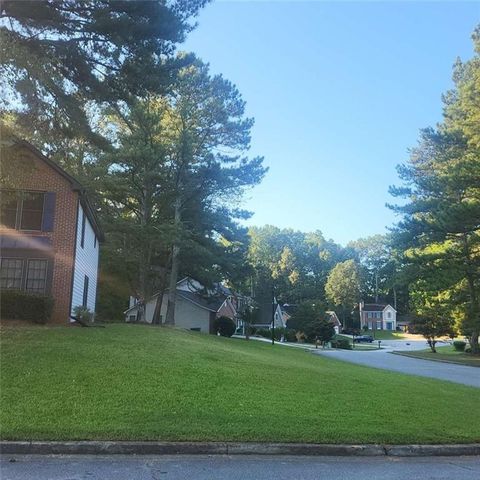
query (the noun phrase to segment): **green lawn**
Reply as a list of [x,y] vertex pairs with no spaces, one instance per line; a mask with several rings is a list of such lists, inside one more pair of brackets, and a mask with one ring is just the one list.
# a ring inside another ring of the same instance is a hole
[[365,332],[363,331],[362,331],[361,335],[369,335],[373,336],[376,340],[401,340],[407,337],[403,334],[403,332],[384,330],[369,330]]
[[43,327],[3,328],[1,342],[1,435],[3,439],[89,439],[234,440],[339,443],[343,442],[396,443],[480,442],[480,389],[342,363],[294,348],[251,341],[228,339],[171,329],[136,325],[111,325],[106,328]]
[[446,361],[466,365],[480,367],[480,356],[476,355],[475,356],[462,352],[455,351],[452,345],[447,346],[436,347],[437,353],[433,353],[431,349],[427,349],[418,351],[405,352],[401,352],[401,354],[412,357],[437,361]]

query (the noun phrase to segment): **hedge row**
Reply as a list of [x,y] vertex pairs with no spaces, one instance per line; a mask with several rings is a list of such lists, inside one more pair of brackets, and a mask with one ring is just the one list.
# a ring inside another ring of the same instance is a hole
[[16,290],[4,290],[0,292],[0,307],[1,317],[4,319],[33,321],[34,323],[45,324],[50,320],[54,303],[53,298],[49,296],[32,294]]

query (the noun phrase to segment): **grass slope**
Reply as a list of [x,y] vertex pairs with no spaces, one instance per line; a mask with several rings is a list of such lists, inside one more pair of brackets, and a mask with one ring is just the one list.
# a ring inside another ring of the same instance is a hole
[[112,325],[104,329],[53,327],[4,328],[2,332],[1,357],[1,434],[3,439],[119,439],[297,441],[338,443],[343,442],[391,443],[422,442],[427,443],[480,441],[480,389],[342,363],[305,352],[300,349],[269,345],[261,342],[227,339],[171,329],[134,325]]
[[368,330],[366,331],[362,331],[360,335],[370,335],[376,339],[374,340],[402,340],[408,337],[402,332],[385,330]]

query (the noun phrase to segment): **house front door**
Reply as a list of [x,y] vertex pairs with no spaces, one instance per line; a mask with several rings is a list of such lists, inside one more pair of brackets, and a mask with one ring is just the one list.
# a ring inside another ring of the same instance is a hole
[[393,324],[392,326],[392,322],[386,322],[386,326],[387,330],[392,330]]

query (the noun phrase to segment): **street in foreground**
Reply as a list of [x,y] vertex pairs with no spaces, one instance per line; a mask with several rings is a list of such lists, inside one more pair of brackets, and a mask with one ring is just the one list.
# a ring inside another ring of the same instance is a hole
[[459,480],[480,478],[480,459],[476,457],[422,457],[418,458],[358,457],[224,456],[45,456],[27,455],[23,456],[5,456],[1,458],[1,480],[147,480],[173,480],[180,479],[211,480],[221,479],[238,480],[242,479],[309,480],[318,479],[339,480],[355,478],[357,480],[372,479],[393,480],[402,479]]

